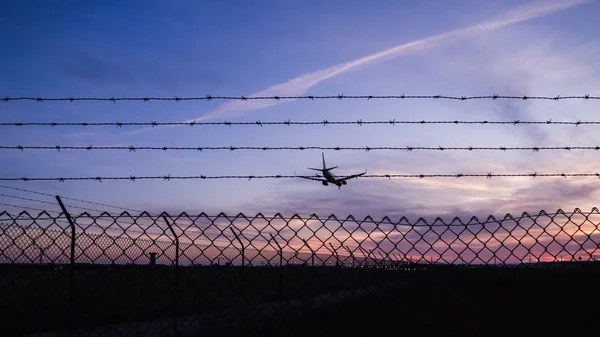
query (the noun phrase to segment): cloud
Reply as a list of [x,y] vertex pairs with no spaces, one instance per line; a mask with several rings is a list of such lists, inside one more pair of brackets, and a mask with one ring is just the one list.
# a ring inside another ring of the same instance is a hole
[[[574,0],[572,1],[539,1],[526,5],[518,7],[494,19],[466,28],[457,29],[400,45],[348,62],[310,73],[270,87],[264,90],[255,93],[249,96],[291,96],[304,94],[312,87],[321,82],[328,79],[370,64],[422,51],[429,48],[434,48],[446,43],[450,43],[473,34],[496,30],[508,25],[544,16],[588,2],[588,0]],[[245,112],[264,108],[280,104],[284,101],[266,100],[258,101],[234,101],[223,104],[206,114],[195,119],[197,121],[201,121],[241,114]]]

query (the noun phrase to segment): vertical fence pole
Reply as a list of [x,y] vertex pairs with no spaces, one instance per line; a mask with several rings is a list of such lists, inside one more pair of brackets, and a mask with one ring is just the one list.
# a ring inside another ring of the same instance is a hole
[[355,259],[353,253],[349,248],[350,247],[345,246],[344,247],[349,253],[351,257],[352,261],[352,267],[354,270],[355,266]]
[[395,257],[396,261],[396,266],[404,264],[403,263],[403,261],[401,257],[394,253],[393,256]]
[[302,239],[302,240],[306,246],[311,252],[311,264],[313,268],[314,266],[314,257],[315,253],[311,247],[310,247],[305,239]]
[[174,315],[173,328],[175,336],[179,336],[178,329],[179,307],[179,277],[178,273],[179,265],[179,241],[178,237],[173,228],[171,224],[168,220],[165,214],[162,214],[163,219],[169,228],[171,232],[174,237],[175,243],[175,257],[174,280]]
[[379,265],[379,262],[377,260],[377,256],[373,253],[374,251],[374,249],[373,249],[369,251],[369,256],[370,258],[372,254],[374,257],[373,261],[374,260],[375,265],[376,269]]
[[74,289],[75,285],[74,278],[75,252],[75,241],[76,235],[74,222],[59,196],[55,196],[57,201],[69,223],[71,231],[70,258],[69,278],[68,307],[69,312],[68,315],[68,336],[72,335],[73,326],[74,300]]
[[283,297],[283,265],[282,248],[272,234],[270,233],[271,240],[276,244],[279,250],[279,267],[280,265],[279,272],[279,296],[281,300]]
[[363,254],[365,258],[365,267],[368,267],[368,262],[369,254],[365,251],[367,250],[363,249],[360,245],[358,247],[361,251]]
[[245,265],[245,257],[244,246],[241,240],[237,234],[233,229],[233,227],[230,227],[230,229],[233,234],[238,241],[241,247],[241,256],[242,260],[241,265],[243,268]]
[[[246,302],[244,294],[245,290],[245,248],[240,238],[236,232],[234,231],[233,226],[230,226],[229,228],[237,240],[240,245],[241,249],[241,260],[242,258],[241,267],[241,280],[240,293],[242,301],[244,306],[244,311],[246,307]],[[239,234],[242,234],[241,230]]]
[[332,249],[333,254],[335,255],[336,261],[336,266],[337,268],[340,264],[339,260],[339,256],[336,249],[335,249],[331,243],[330,241],[329,244]]
[[302,239],[302,240],[306,246],[311,252],[311,293],[311,297],[314,304],[315,296],[315,271],[314,258],[315,254],[314,250],[313,250],[305,239]]
[[386,258],[381,251],[379,251],[379,255],[380,255],[382,259],[383,265],[385,268]]

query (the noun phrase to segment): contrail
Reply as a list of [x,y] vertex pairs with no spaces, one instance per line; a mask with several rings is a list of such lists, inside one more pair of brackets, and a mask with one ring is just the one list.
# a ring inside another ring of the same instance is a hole
[[[369,64],[417,52],[442,45],[467,36],[471,34],[495,30],[508,25],[544,16],[570,8],[591,1],[589,0],[555,1],[544,0],[518,7],[494,19],[473,26],[453,30],[393,47],[346,63],[335,65],[325,69],[310,73],[270,87],[248,96],[291,96],[304,94],[312,87],[325,80]],[[217,118],[230,117],[249,111],[268,107],[283,103],[284,101],[270,100],[262,101],[235,101],[224,103],[206,114],[195,119],[195,121],[204,121]]]

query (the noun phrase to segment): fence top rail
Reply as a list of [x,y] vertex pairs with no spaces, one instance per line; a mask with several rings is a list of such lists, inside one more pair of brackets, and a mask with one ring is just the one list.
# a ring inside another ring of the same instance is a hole
[[[398,221],[393,221],[391,217],[383,216],[378,220],[370,215],[361,218],[350,215],[343,217],[339,217],[334,214],[327,216],[320,216],[316,214],[305,216],[297,214],[290,216],[285,216],[280,213],[276,213],[270,216],[260,213],[251,216],[240,213],[233,215],[229,215],[223,212],[216,215],[211,215],[203,212],[199,214],[192,214],[185,212],[172,215],[166,212],[155,214],[146,211],[136,214],[126,211],[119,213],[104,212],[97,214],[85,212],[78,214],[69,214],[75,221],[89,219],[93,221],[100,219],[117,221],[126,220],[133,221],[147,219],[157,224],[165,218],[175,222],[174,226],[181,227],[183,222],[189,221],[193,224],[197,222],[203,224],[210,225],[220,222],[227,222],[232,223],[239,220],[254,221],[283,221],[287,223],[294,221],[300,221],[306,225],[310,222],[332,222],[360,224],[380,224],[415,227],[422,226],[426,227],[439,226],[445,227],[450,226],[470,226],[490,224],[508,221],[518,221],[524,219],[537,219],[541,217],[554,218],[560,216],[568,217],[579,216],[589,217],[595,215],[600,215],[600,210],[594,206],[589,212],[576,208],[571,212],[560,209],[551,213],[541,210],[536,213],[525,212],[514,216],[508,213],[501,217],[490,215],[482,220],[476,216],[471,216],[468,220],[464,220],[460,217],[454,217],[449,221],[437,216],[420,217],[414,221],[405,216],[400,217]],[[16,221],[35,220],[60,221],[65,217],[64,213],[50,214],[55,212],[42,211],[36,215],[25,210],[17,214],[6,211],[0,211],[0,221]]]

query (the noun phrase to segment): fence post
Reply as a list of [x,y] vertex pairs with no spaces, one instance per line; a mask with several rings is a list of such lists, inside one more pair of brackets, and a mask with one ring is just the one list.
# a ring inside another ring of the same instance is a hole
[[230,227],[231,232],[233,233],[235,237],[238,241],[241,247],[241,255],[242,261],[241,266],[244,267],[245,265],[244,245],[243,244],[236,232],[233,229],[233,227]]
[[349,248],[350,247],[345,246],[344,247],[349,253],[351,257],[352,261],[352,267],[354,270],[355,266],[355,259],[353,253]]
[[[246,309],[246,300],[244,295],[245,289],[245,267],[244,269],[245,263],[245,248],[241,240],[238,235],[234,230],[233,225],[229,227],[231,231],[239,243],[241,247],[241,259],[242,257],[241,269],[240,274],[241,272],[241,278],[240,293],[244,310]],[[242,233],[240,229],[240,234]],[[242,315],[242,319],[243,321],[243,317]]]
[[309,245],[305,239],[301,239],[311,252],[311,296],[312,301],[313,305],[315,301],[315,270],[314,259],[315,253],[314,251]]
[[305,239],[302,239],[302,240],[307,247],[311,252],[311,264],[313,268],[314,266],[314,256],[315,254],[312,248],[310,247]]
[[174,324],[173,328],[175,336],[179,336],[178,329],[179,307],[179,277],[178,273],[179,265],[179,241],[178,237],[173,228],[171,224],[168,220],[165,214],[163,212],[162,217],[167,225],[174,237],[175,243],[175,257],[174,280],[174,317],[173,324]]
[[380,256],[381,256],[383,265],[384,269],[385,267],[386,258],[381,251],[378,251]]
[[69,223],[71,231],[70,259],[69,276],[69,289],[68,306],[69,310],[68,317],[68,336],[72,336],[73,324],[73,317],[74,309],[73,304],[74,298],[74,289],[75,285],[74,278],[75,256],[75,236],[76,236],[74,223],[69,213],[66,209],[59,195],[55,196],[57,201]]
[[272,234],[270,233],[271,240],[276,244],[279,250],[280,264],[279,262],[280,267],[279,278],[279,295],[280,299],[283,299],[283,265],[282,248]]
[[365,258],[365,267],[368,267],[368,262],[369,256],[368,252],[359,245],[358,247],[361,251],[363,254]]
[[331,243],[330,241],[329,244],[332,249],[333,254],[335,255],[336,261],[336,267],[339,267],[340,263],[339,262],[339,254],[338,254],[336,249],[335,249]]

